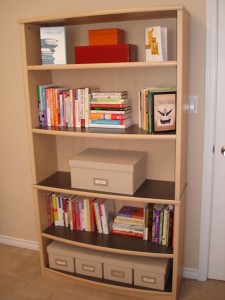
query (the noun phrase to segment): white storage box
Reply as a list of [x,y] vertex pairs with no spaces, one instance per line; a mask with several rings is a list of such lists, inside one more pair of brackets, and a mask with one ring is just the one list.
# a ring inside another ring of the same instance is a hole
[[71,176],[71,184],[72,188],[85,189],[97,191],[119,193],[132,195],[146,179],[146,164],[147,154],[144,152],[135,151],[115,150],[105,149],[89,148],[75,156],[69,160]]
[[134,271],[134,285],[139,286],[155,289],[162,290],[164,290],[170,273],[171,271],[172,264],[172,260],[168,259],[155,258],[149,257],[136,257],[133,265]]
[[74,257],[74,249],[77,247],[70,245],[66,244],[55,241],[52,242],[52,243],[47,246],[47,250],[49,259],[49,267],[55,269],[63,271],[65,271],[73,273],[75,272]]
[[103,278],[103,266],[102,262],[103,260],[104,252],[101,251],[91,250],[84,248],[77,248],[77,249],[74,254],[75,256],[75,273],[78,274],[94,277],[99,278]]
[[103,259],[104,279],[106,279],[119,282],[131,284],[133,283],[133,273],[132,264],[134,260],[134,256],[118,254],[111,253],[107,253],[104,257]]

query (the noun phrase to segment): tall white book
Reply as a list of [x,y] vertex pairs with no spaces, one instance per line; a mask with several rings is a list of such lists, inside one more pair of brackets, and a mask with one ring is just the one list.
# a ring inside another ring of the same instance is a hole
[[166,61],[167,59],[167,28],[165,27],[156,26],[154,27],[150,27],[145,29],[145,41],[146,47],[145,45],[146,51],[146,61]]

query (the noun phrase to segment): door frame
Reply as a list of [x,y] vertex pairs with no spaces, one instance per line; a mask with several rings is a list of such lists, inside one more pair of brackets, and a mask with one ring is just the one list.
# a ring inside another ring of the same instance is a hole
[[203,167],[202,180],[202,190],[201,209],[200,232],[199,264],[198,276],[198,280],[203,281],[207,280],[208,276],[209,255],[210,245],[211,230],[213,190],[214,162],[215,127],[216,114],[217,88],[217,68],[218,24],[218,14],[219,0],[207,0],[206,7],[206,64],[205,87],[205,114],[204,137]]

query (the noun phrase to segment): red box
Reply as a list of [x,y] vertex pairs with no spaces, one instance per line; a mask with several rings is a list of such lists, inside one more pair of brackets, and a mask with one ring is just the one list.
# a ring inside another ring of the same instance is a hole
[[111,28],[109,29],[102,29],[90,30],[88,31],[89,41],[89,45],[103,45],[120,44],[124,44],[124,30],[115,28]]
[[116,45],[105,45],[81,46],[75,47],[75,63],[79,64],[98,63],[103,63],[124,62],[128,62],[137,61],[137,47],[136,45],[124,44],[120,44]]

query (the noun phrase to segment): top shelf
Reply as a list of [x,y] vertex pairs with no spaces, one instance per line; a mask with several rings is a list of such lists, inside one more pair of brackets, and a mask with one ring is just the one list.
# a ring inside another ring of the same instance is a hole
[[169,6],[165,7],[159,6],[154,6],[156,7],[132,8],[128,9],[104,10],[88,12],[81,12],[77,13],[61,14],[54,16],[49,16],[39,17],[24,19],[17,21],[22,24],[45,25],[49,25],[53,26],[58,25],[76,25],[96,23],[113,22],[137,20],[151,19],[168,18],[177,18],[177,10],[184,10],[184,6]]

